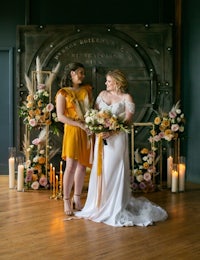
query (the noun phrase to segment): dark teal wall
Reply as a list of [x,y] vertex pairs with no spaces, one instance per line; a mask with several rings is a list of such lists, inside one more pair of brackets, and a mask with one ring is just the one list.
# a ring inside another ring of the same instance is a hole
[[32,11],[30,22],[33,24],[52,24],[85,23],[101,23],[105,24],[110,23],[156,23],[165,21],[166,22],[171,22],[173,18],[173,0],[142,0],[138,1],[134,0],[103,0],[99,1],[89,0],[72,0],[68,1],[62,0],[58,0],[55,2],[45,0],[41,1],[40,0],[32,1],[31,7]]
[[182,52],[183,56],[182,61],[182,98],[185,112],[187,120],[186,128],[187,134],[186,142],[187,156],[187,173],[188,179],[194,182],[200,183],[200,119],[200,57],[200,1],[196,0],[183,0],[183,20],[182,27],[183,25],[182,36]]
[[1,92],[0,99],[0,174],[4,173],[8,173],[8,146],[15,146],[16,134],[15,124],[16,104],[15,100],[16,100],[15,94],[16,90],[15,85],[15,55],[16,33],[16,25],[19,24],[24,23],[24,1],[20,0],[16,1],[12,0],[13,1],[5,1],[1,4],[0,11],[0,94]]

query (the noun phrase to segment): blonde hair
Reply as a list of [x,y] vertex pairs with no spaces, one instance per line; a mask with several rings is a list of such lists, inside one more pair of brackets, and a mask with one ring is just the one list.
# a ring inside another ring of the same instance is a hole
[[106,76],[109,76],[113,78],[116,82],[118,86],[118,90],[123,91],[121,92],[125,92],[126,88],[127,90],[127,85],[128,83],[126,78],[124,74],[124,73],[117,69],[110,71],[107,72]]

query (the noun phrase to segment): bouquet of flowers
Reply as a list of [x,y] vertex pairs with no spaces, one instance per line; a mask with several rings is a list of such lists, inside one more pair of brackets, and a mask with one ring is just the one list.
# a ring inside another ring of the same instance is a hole
[[156,171],[156,166],[155,166],[158,160],[158,157],[155,161],[155,151],[150,150],[146,148],[141,148],[143,149],[137,149],[134,153],[134,165],[133,174],[131,177],[131,187],[132,191],[142,190],[144,192],[151,192],[155,190],[155,185],[153,181],[154,177],[158,174]]
[[149,140],[151,144],[161,142],[159,141],[165,140],[169,142],[178,138],[184,131],[185,118],[180,108],[180,101],[178,101],[171,109],[168,113],[161,112],[155,117],[154,122],[154,129],[152,129],[150,133],[151,135],[149,139]]
[[[86,113],[84,117],[85,117],[85,122],[87,127],[90,131],[92,133],[98,133],[112,131],[124,131],[128,133],[130,133],[130,130],[128,125],[126,124],[116,116],[117,115],[112,114],[110,110],[103,110],[89,109]],[[106,141],[107,140],[104,140],[104,144],[107,144]]]

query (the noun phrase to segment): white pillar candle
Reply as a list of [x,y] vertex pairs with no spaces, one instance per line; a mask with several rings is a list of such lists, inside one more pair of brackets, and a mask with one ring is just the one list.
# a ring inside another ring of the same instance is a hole
[[170,188],[171,188],[172,176],[173,161],[173,157],[171,156],[170,155],[167,159],[167,187]]
[[14,157],[10,157],[9,160],[9,188],[12,189],[15,187],[15,159]]
[[18,170],[17,185],[17,191],[23,191],[24,185],[24,166],[20,164],[18,166]]
[[172,173],[172,179],[171,188],[171,192],[177,192],[178,190],[178,176],[177,165],[175,166],[173,166]]
[[179,166],[179,191],[184,191],[185,189],[185,169],[186,167],[184,163],[180,163]]

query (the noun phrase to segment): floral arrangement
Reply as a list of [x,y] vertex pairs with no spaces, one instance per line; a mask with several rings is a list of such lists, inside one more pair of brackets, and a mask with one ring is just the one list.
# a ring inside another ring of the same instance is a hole
[[128,133],[130,132],[128,125],[126,125],[123,121],[119,119],[116,115],[112,114],[110,110],[103,110],[89,109],[86,113],[84,117],[85,117],[85,122],[88,129],[93,133],[98,133],[110,131],[124,131]]
[[[46,88],[45,84],[40,84],[37,86],[37,90],[35,93],[31,93],[27,96],[26,101],[20,108],[19,112],[19,116],[24,119],[23,120],[24,124],[25,124],[31,129],[35,127],[41,126],[42,124],[49,125],[53,124],[54,122],[58,122],[56,113],[54,105],[50,102],[49,101],[49,93],[46,89]],[[56,129],[53,130],[56,131]]]
[[154,149],[156,149],[155,144],[161,141],[165,140],[169,142],[176,139],[182,135],[184,131],[185,118],[180,108],[180,101],[178,101],[171,109],[168,113],[162,112],[161,112],[155,117],[154,122],[154,128],[150,132],[151,135],[149,139],[150,143],[154,145]]
[[[23,118],[23,122],[27,127],[29,131],[36,130],[33,135],[35,138],[31,141],[25,133],[24,137],[23,150],[26,159],[25,166],[25,187],[35,189],[43,188],[47,189],[49,187],[49,183],[48,179],[47,172],[49,168],[49,159],[58,151],[51,151],[52,147],[48,146],[49,140],[49,130],[54,134],[59,135],[59,132],[56,124],[58,121],[54,105],[51,101],[51,85],[59,68],[60,64],[58,63],[56,67],[52,71],[52,73],[43,72],[41,66],[39,58],[37,56],[36,63],[36,71],[35,73],[36,77],[35,81],[31,81],[25,73],[26,86],[28,90],[28,94],[25,100],[22,105],[19,109],[19,114],[20,118]],[[38,132],[39,131],[38,137],[36,136]]]
[[133,174],[131,177],[131,187],[132,191],[142,191],[146,193],[147,192],[152,192],[154,191],[156,186],[155,185],[153,180],[156,175],[159,175],[156,171],[156,165],[159,159],[160,158],[156,158],[155,159],[156,155],[155,151],[144,148],[140,149],[138,147],[134,153],[134,165]]
[[25,100],[22,105],[19,109],[19,117],[23,119],[24,124],[27,125],[30,130],[33,128],[39,128],[43,125],[49,125],[51,129],[54,134],[59,134],[56,124],[58,121],[56,113],[54,104],[50,100],[50,87],[52,83],[59,68],[60,64],[59,64],[52,70],[52,74],[48,75],[45,79],[45,83],[43,83],[44,73],[41,77],[41,67],[40,62],[37,56],[36,63],[36,70],[40,73],[36,73],[37,81],[36,79],[37,86],[34,92],[34,86],[31,81],[25,73],[26,86],[29,92]]
[[46,158],[46,153],[48,153],[47,149],[51,149],[51,147],[46,147],[46,128],[43,128],[38,137],[33,140],[31,144],[30,145],[28,139],[26,143],[24,140],[24,153],[28,159],[26,160],[25,165],[25,173],[26,171],[25,180],[25,186],[28,188],[37,189],[42,188],[46,188],[46,190],[49,186],[48,180],[46,175],[45,174],[47,165],[45,164],[47,163]]

